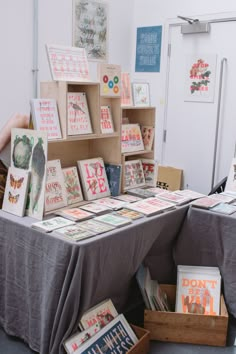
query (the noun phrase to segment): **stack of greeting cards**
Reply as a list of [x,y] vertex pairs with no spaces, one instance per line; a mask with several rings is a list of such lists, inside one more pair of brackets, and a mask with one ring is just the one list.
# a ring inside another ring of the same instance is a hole
[[68,354],[78,353],[76,354],[103,353],[109,354],[118,353],[127,353],[129,349],[133,347],[138,342],[138,338],[123,315],[124,314],[118,314],[111,300],[112,299],[107,299],[85,312],[79,323],[79,327],[81,331],[76,333],[64,341],[64,346]]

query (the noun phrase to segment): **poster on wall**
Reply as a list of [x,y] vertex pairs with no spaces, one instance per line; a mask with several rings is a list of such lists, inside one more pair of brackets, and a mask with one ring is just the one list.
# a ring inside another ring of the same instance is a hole
[[217,62],[217,56],[214,54],[209,54],[205,55],[199,54],[201,55],[190,55],[186,57],[185,74],[185,88],[184,101],[205,102],[214,102],[215,82]]
[[161,48],[162,30],[162,26],[153,26],[149,27],[143,27],[137,28],[136,49],[136,53],[135,72],[160,72],[160,64]]
[[85,48],[89,60],[100,61],[108,61],[108,37],[107,39],[108,33],[107,25],[108,23],[108,3],[106,2],[99,1],[77,0],[73,0],[73,46],[83,48]]

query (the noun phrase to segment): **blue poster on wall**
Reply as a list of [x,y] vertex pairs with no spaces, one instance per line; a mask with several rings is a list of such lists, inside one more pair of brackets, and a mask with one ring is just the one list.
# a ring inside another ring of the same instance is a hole
[[136,72],[160,72],[160,66],[161,46],[162,30],[162,26],[153,26],[149,27],[143,27],[137,28],[136,54],[136,58],[135,69]]

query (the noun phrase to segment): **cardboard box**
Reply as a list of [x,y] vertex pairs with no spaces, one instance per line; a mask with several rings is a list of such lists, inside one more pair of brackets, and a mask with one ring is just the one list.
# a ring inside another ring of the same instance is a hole
[[[217,346],[225,346],[226,344],[228,321],[228,314],[223,296],[221,296],[221,307],[219,316],[191,314],[187,314],[172,312],[168,312],[145,310],[144,319],[144,328],[150,331],[150,339],[155,340],[171,342],[197,344]],[[162,289],[166,292],[170,303],[174,309],[175,303],[176,289],[176,285],[161,285]]]
[[174,191],[180,189],[181,189],[182,181],[183,170],[181,169],[176,168],[167,166],[164,166],[158,165],[157,185],[159,187],[167,190]]
[[150,336],[150,332],[147,330],[143,328],[132,325],[131,326],[139,340],[127,353],[128,354],[148,354],[149,350]]

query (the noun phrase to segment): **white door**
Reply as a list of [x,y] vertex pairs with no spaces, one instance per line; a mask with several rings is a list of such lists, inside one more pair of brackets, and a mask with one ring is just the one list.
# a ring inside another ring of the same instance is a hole
[[[213,184],[215,184],[228,174],[235,148],[236,132],[236,49],[234,44],[236,33],[236,21],[225,21],[210,23],[210,32],[198,34],[181,34],[181,25],[170,26],[170,46],[169,71],[167,89],[165,123],[166,137],[163,147],[163,164],[183,169],[184,173],[184,187],[208,194]],[[214,93],[214,98],[213,102],[192,101],[186,101],[186,89],[185,84],[187,59],[195,56],[204,57],[217,57]],[[216,138],[218,111],[220,114],[218,134]],[[220,84],[222,80],[222,91],[220,91]],[[218,144],[215,150],[216,139]]]

